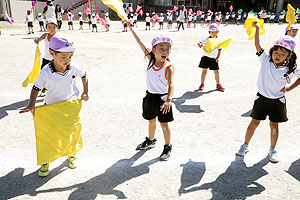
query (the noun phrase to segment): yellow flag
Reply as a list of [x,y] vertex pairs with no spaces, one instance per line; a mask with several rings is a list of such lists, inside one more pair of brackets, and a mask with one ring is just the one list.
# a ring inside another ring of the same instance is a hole
[[128,23],[129,21],[123,7],[123,3],[122,0],[102,0],[103,3],[110,8],[116,12],[120,18],[126,20]]
[[82,106],[82,102],[80,98],[72,100],[60,102],[55,104],[51,104],[47,105],[37,106],[35,111],[34,122],[36,139],[37,159],[37,166],[45,163],[50,163],[59,158],[65,156],[72,155],[78,152],[82,148],[81,121],[79,114]]
[[295,11],[295,10],[289,3],[287,7],[288,10],[286,14],[286,20],[289,24],[288,26],[288,30],[290,30],[291,26],[296,22]]
[[225,49],[227,49],[227,48],[230,43],[232,39],[227,39],[213,38],[209,38],[203,47],[203,48],[208,54],[212,52],[214,50],[219,47],[221,47]]
[[248,39],[251,40],[255,38],[255,36],[256,28],[252,26],[252,22],[256,21],[260,27],[259,31],[259,35],[261,35],[265,34],[264,24],[264,20],[263,19],[259,19],[253,15],[251,14],[250,13],[246,20],[244,26],[245,29],[246,27],[246,31],[249,37]]
[[35,55],[35,59],[34,64],[32,70],[28,76],[23,82],[22,85],[23,87],[27,87],[28,85],[28,83],[33,83],[35,81],[38,76],[40,72],[41,65],[40,64],[40,58],[41,54],[38,43],[37,45]]

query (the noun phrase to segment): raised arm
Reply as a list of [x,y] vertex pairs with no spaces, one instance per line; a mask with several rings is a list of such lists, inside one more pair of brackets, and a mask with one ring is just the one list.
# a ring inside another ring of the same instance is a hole
[[44,40],[47,34],[48,33],[44,33],[43,35],[38,38],[34,39],[34,43],[38,44],[40,41]]
[[146,47],[142,42],[135,32],[132,28],[132,26],[129,22],[128,24],[129,28],[133,35],[135,39],[139,45],[145,56],[147,56],[148,60],[152,59],[151,58],[150,53],[148,49]]
[[259,26],[258,26],[256,21],[252,23],[252,25],[255,29],[256,27],[255,38],[255,46],[258,53],[262,48],[260,45],[259,36],[259,28],[260,30]]

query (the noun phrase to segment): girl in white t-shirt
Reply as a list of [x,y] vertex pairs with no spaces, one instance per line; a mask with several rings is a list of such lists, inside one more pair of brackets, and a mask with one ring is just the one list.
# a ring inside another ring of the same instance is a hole
[[70,12],[68,12],[68,20],[69,30],[73,30],[73,19],[74,15]]
[[173,43],[170,38],[164,36],[160,36],[153,38],[152,43],[152,50],[147,49],[140,39],[133,30],[130,25],[130,29],[135,39],[139,45],[145,56],[149,61],[149,63],[146,74],[147,90],[146,95],[143,100],[143,115],[144,119],[148,120],[149,124],[149,137],[146,137],[145,141],[137,146],[137,150],[143,150],[154,147],[156,142],[155,136],[156,122],[156,117],[161,125],[165,140],[165,143],[163,151],[159,158],[162,160],[168,160],[172,149],[172,145],[170,143],[171,135],[171,131],[168,122],[173,121],[172,104],[172,98],[174,91],[174,69],[173,65],[169,61],[169,57],[171,49]]
[[37,19],[39,22],[40,28],[40,32],[45,31],[46,31],[44,25],[44,15],[43,17],[42,13],[38,13],[37,18]]
[[270,161],[275,163],[278,162],[277,153],[275,149],[279,133],[279,123],[287,121],[286,101],[284,92],[291,90],[293,88],[285,87],[291,80],[295,76],[300,77],[300,70],[296,68],[296,55],[294,51],[296,44],[294,39],[289,36],[284,36],[275,41],[274,46],[269,50],[269,56],[260,45],[259,36],[259,27],[255,21],[252,25],[256,28],[255,41],[255,45],[261,66],[257,83],[258,91],[253,107],[251,115],[252,119],[247,129],[244,142],[237,153],[237,155],[244,156],[248,151],[248,145],[253,135],[261,120],[265,120],[268,115],[269,117],[270,132],[271,142],[268,157]]
[[32,34],[30,33],[34,34],[33,25],[33,16],[32,11],[33,9],[29,10],[27,10],[27,15],[25,17],[26,21],[25,19],[25,24],[27,23],[28,30],[28,34]]
[[[146,19],[145,17],[146,25],[146,29],[145,30],[150,30],[150,26],[151,19],[148,12],[147,14],[146,12]],[[148,28],[149,28],[149,29],[148,29]]]
[[160,20],[159,25],[159,27],[160,25],[159,30],[162,30],[163,29],[164,19],[163,13],[161,13],[159,19]]
[[79,19],[79,23],[80,27],[79,30],[83,30],[83,15],[80,11],[78,14]]

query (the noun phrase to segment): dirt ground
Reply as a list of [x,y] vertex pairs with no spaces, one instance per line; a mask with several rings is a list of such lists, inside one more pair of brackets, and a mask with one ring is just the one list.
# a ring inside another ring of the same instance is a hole
[[[197,67],[203,51],[196,46],[197,41],[208,37],[208,27],[199,27],[177,32],[175,28],[159,30],[157,25],[152,31],[145,31],[144,22],[138,24],[137,33],[149,48],[153,37],[162,34],[170,36],[174,41],[170,58],[175,68],[175,93],[173,99],[173,108],[175,121],[171,123],[173,150],[169,161],[161,162],[158,158],[163,149],[164,141],[160,126],[157,124],[156,137],[158,141],[155,149],[139,152],[134,149],[147,135],[148,123],[142,117],[142,102],[146,89],[145,75],[147,64],[140,49],[129,32],[122,33],[121,22],[112,22],[111,31],[106,33],[102,26],[97,33],[92,33],[84,23],[84,31],[78,31],[79,25],[75,22],[74,31],[68,31],[65,21],[61,33],[71,36],[77,47],[73,60],[87,70],[89,81],[89,101],[83,103],[82,115],[84,147],[78,154],[78,169],[69,169],[64,157],[50,164],[50,175],[45,178],[40,178],[37,173],[34,127],[32,117],[29,113],[19,115],[17,110],[27,105],[31,87],[23,88],[21,84],[32,68],[36,46],[33,42],[34,38],[42,34],[35,23],[35,34],[28,35],[25,24],[16,24],[12,26],[1,21],[0,49],[0,65],[3,73],[0,84],[0,199],[126,199],[196,199],[290,199],[300,199],[300,124],[299,111],[300,87],[286,94],[289,122],[280,124],[280,133],[277,149],[280,160],[277,164],[270,163],[266,157],[270,145],[268,120],[263,121],[257,130],[249,146],[250,151],[244,158],[236,157],[235,153],[243,142],[246,129],[251,119],[249,116],[257,90],[256,83],[260,65],[255,52],[254,41],[249,41],[243,26],[231,25],[225,27],[221,24],[219,38],[233,38],[227,50],[222,50],[220,61],[220,76],[222,85],[226,88],[225,92],[216,91],[213,71],[209,71],[204,91],[199,91],[201,70]],[[285,25],[265,25],[266,34],[261,37],[261,44],[267,51],[276,39],[284,34]],[[300,35],[296,39],[298,46],[295,51],[300,56]],[[44,45],[41,41],[40,49],[44,53]],[[39,97],[38,104],[42,104],[43,99]]]

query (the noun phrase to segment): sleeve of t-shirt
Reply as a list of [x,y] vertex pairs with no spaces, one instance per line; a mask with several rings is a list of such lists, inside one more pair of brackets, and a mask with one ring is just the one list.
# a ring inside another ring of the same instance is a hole
[[294,73],[299,79],[300,77],[300,69],[298,68],[297,67],[294,71]]
[[46,68],[43,68],[40,73],[36,80],[35,81],[33,87],[33,89],[40,91],[41,90],[44,88],[45,88],[47,77]]
[[74,66],[76,70],[75,72],[77,76],[82,77],[80,78],[85,78],[86,76],[86,71],[83,69],[78,65]]
[[261,64],[267,62],[269,62],[270,58],[270,56],[266,53],[264,49],[261,49],[261,51],[256,53],[259,57],[260,62]]

